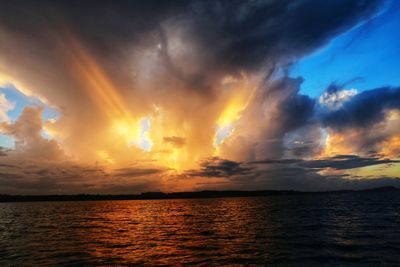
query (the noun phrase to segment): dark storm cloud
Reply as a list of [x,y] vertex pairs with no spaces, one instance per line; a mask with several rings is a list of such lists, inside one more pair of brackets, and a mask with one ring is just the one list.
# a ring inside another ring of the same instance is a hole
[[385,119],[385,111],[392,109],[400,109],[400,87],[382,87],[384,88],[379,88],[362,92],[356,95],[349,100],[345,102],[341,108],[335,111],[329,113],[324,116],[323,121],[325,125],[339,130],[354,127],[366,128]]
[[339,170],[344,170],[369,166],[381,164],[400,163],[400,161],[396,160],[382,159],[374,157],[369,158],[354,156],[356,155],[340,155],[329,158],[320,160],[316,160],[302,161],[297,165],[308,168],[317,169],[331,168]]
[[315,144],[312,143],[312,144],[305,145],[292,148],[286,148],[286,150],[287,152],[292,154],[295,157],[300,158],[304,156],[311,155],[315,154]]
[[282,101],[278,104],[277,109],[279,110],[279,114],[277,114],[277,118],[275,118],[279,120],[279,128],[277,129],[276,136],[282,137],[283,134],[305,125],[310,122],[310,118],[314,115],[315,100],[305,95],[299,94],[300,88],[301,83],[303,82],[303,78],[295,78],[285,77],[281,79],[276,81],[270,89],[268,89],[264,96],[266,98],[275,98],[273,94],[286,94]]
[[297,159],[266,159],[268,160],[264,160],[249,162],[252,164],[289,164],[298,163],[302,161],[303,160]]
[[270,159],[259,161],[249,162],[252,164],[282,164],[293,165],[304,168],[309,169],[320,169],[330,168],[340,170],[345,170],[363,167],[381,164],[400,163],[400,161],[398,160],[383,159],[376,157],[362,157],[355,155],[336,155],[336,156],[324,158],[325,159],[312,160],[290,159]]
[[252,168],[247,167],[242,163],[229,160],[222,159],[217,157],[213,157],[203,161],[200,165],[200,168],[195,170],[190,170],[185,173],[186,175],[190,176],[213,177],[230,177],[238,175],[242,175],[249,174]]
[[[273,167],[267,170],[270,175],[285,176],[297,176],[329,168],[340,170],[345,170],[382,164],[398,164],[400,161],[398,160],[381,159],[376,157],[372,157],[368,158],[355,155],[337,155],[332,157],[328,157],[323,159],[317,160],[285,159],[269,159],[244,163],[227,160],[215,157],[205,160],[201,164],[201,168],[197,170],[192,170],[185,173],[191,176],[216,177],[230,177],[244,175],[248,175],[260,171],[259,166],[263,165]],[[265,168],[262,172],[266,172]]]
[[113,175],[119,177],[136,177],[150,175],[160,173],[165,171],[164,169],[152,168],[120,168],[122,169],[117,169]]
[[159,185],[157,179],[141,179],[142,176],[160,174],[165,170],[139,167],[135,167],[113,170],[107,170],[101,166],[91,166],[79,165],[69,162],[62,163],[46,162],[24,161],[16,163],[0,164],[0,194],[51,194],[74,193],[139,193],[144,189],[155,188]]
[[[20,33],[27,34],[37,33],[37,35],[31,37],[41,38],[58,30],[57,27],[66,26],[81,37],[86,37],[87,41],[91,41],[101,46],[107,44],[123,44],[129,41],[140,41],[140,35],[153,28],[159,26],[160,21],[164,20],[169,15],[173,15],[183,11],[186,5],[184,1],[157,1],[153,0],[143,1],[129,1],[95,0],[77,1],[61,0],[57,1],[45,0],[38,1],[24,0],[9,1],[1,0],[1,21],[3,25]],[[113,49],[111,47],[103,46],[103,48]],[[52,22],[57,24],[48,24]],[[40,34],[37,30],[41,30]]]
[[[278,61],[285,57],[295,57],[303,55],[321,45],[338,33],[373,15],[381,1],[343,0],[317,2],[310,0],[296,1],[279,0],[275,1],[183,1],[113,1],[109,0],[97,1],[36,1],[20,0],[12,1],[0,0],[0,24],[6,29],[27,35],[30,39],[45,43],[53,36],[57,36],[63,29],[67,29],[88,42],[92,47],[99,49],[104,56],[120,51],[116,47],[130,46],[134,43],[142,43],[145,39],[144,34],[152,33],[159,42],[168,44],[168,38],[163,29],[165,22],[171,20],[186,27],[191,36],[207,56],[205,64],[196,79],[204,79],[206,73],[217,70],[234,71],[242,69],[246,70],[261,66],[267,60]],[[173,64],[169,65],[173,70]]]
[[322,44],[332,36],[372,14],[378,6],[378,1],[349,1],[341,0],[339,1],[240,1],[195,1],[193,5],[196,31],[200,33],[198,38],[219,53],[218,61],[221,65],[238,67],[249,69],[259,66],[265,58],[278,60],[283,56],[299,56]]
[[399,164],[400,161],[386,160],[381,160],[377,158],[365,158],[354,155],[338,155],[338,156],[326,158],[322,160],[275,159],[244,163],[229,161],[217,158],[213,158],[203,163],[202,168],[196,171],[192,170],[186,174],[191,176],[214,177],[224,178],[229,180],[231,186],[238,187],[244,190],[253,190],[259,188],[265,188],[279,190],[291,190],[318,191],[352,189],[364,189],[383,186],[396,186],[400,187],[400,177],[371,177],[367,179],[354,179],[345,173],[323,175],[318,172],[329,168],[340,170],[347,170],[356,168],[381,164]]

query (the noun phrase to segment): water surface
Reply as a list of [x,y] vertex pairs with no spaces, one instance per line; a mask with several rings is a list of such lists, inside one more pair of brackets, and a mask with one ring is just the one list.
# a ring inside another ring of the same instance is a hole
[[236,198],[114,201],[0,203],[0,266],[52,266],[56,265],[77,266],[110,265],[171,266],[189,265],[206,266],[226,265],[233,266],[260,266],[267,265],[288,266],[358,265],[363,266],[400,265],[400,193],[371,192],[364,193],[328,194]]

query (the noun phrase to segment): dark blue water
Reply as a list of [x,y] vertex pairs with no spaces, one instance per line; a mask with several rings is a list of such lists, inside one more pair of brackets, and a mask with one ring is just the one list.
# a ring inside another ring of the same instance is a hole
[[95,265],[178,266],[190,265],[205,266],[262,266],[266,265],[283,266],[336,266],[356,265],[361,266],[400,265],[400,193],[361,193],[333,194],[211,199],[68,202],[0,203],[0,266],[91,266]]

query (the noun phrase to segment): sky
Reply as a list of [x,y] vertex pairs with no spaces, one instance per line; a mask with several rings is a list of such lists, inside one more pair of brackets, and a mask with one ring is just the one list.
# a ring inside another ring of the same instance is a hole
[[369,188],[383,186],[400,186],[400,52],[400,5],[399,1],[357,0],[316,1],[312,0],[208,1],[132,1],[116,0],[56,1],[0,0],[0,194],[49,194],[104,193],[123,194],[157,191],[171,192],[207,190],[286,190],[319,191]]

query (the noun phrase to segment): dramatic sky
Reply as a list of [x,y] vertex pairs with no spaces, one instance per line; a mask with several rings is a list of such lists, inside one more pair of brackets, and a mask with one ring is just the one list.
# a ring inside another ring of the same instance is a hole
[[40,0],[0,0],[0,194],[123,193],[137,193],[145,191],[183,191],[213,189],[233,189],[248,190],[271,189],[319,190],[358,189],[400,184],[400,1],[350,0],[254,0],[245,1],[227,0],[141,1],[107,0]]

